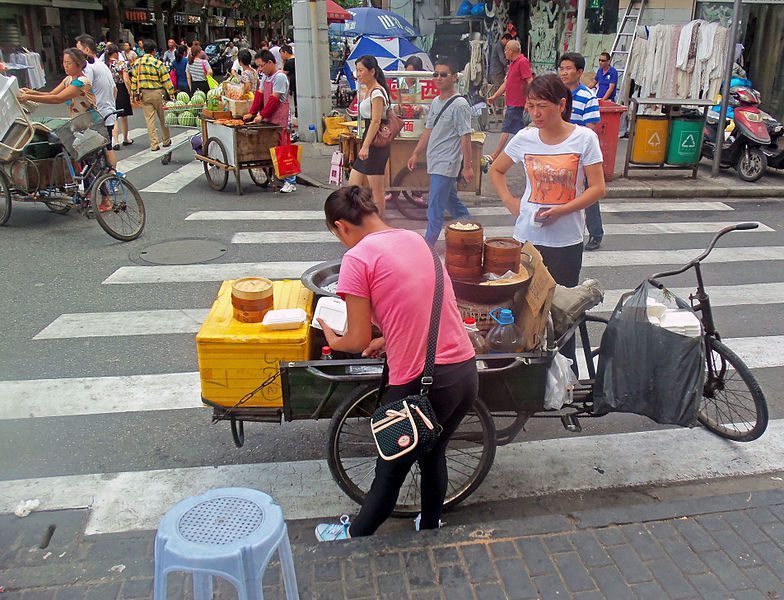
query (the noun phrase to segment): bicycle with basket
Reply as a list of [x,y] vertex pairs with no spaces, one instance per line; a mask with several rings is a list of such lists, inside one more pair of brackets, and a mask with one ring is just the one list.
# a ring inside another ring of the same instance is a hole
[[[453,507],[472,495],[490,471],[498,447],[514,442],[531,418],[560,419],[566,431],[580,432],[580,418],[597,418],[616,411],[643,413],[662,423],[677,423],[691,427],[700,424],[715,434],[740,443],[758,439],[769,424],[766,399],[756,379],[743,360],[721,341],[703,280],[701,264],[724,234],[758,227],[756,223],[743,223],[718,231],[705,252],[677,270],[655,274],[637,289],[623,296],[609,319],[589,312],[602,299],[585,295],[577,304],[554,306],[543,343],[533,351],[476,356],[479,373],[479,396],[474,407],[451,438],[446,452],[450,480],[444,505]],[[236,401],[219,403],[211,399],[202,373],[202,401],[213,409],[213,421],[229,420],[234,443],[239,447],[245,442],[244,423],[329,419],[326,459],[336,484],[352,499],[361,504],[373,479],[377,451],[368,421],[380,404],[379,389],[383,362],[379,359],[309,360],[287,360],[282,357],[259,368],[253,389]],[[651,289],[659,290],[679,308],[699,318],[697,335],[691,338],[664,330],[653,333],[666,339],[649,358],[648,371],[639,375],[640,357],[624,354],[628,348],[618,341],[629,336],[647,340],[640,329],[653,327],[644,308],[640,312],[632,300]],[[548,377],[559,350],[575,336],[587,376],[573,385],[560,409],[545,409]],[[616,389],[612,376],[625,369],[638,374],[636,384],[654,390],[648,398],[654,406],[613,404],[612,400],[629,387]],[[302,275],[302,283],[318,295],[330,295],[339,271],[339,260],[317,265]],[[420,510],[419,473],[415,465],[404,484],[394,512],[399,516],[412,516]],[[658,280],[690,270],[694,270],[698,285],[688,302],[672,297]],[[678,363],[687,354],[671,355],[673,344],[689,347],[693,362]],[[250,406],[253,396],[265,398],[257,406]],[[308,335],[306,323],[302,331],[292,333],[293,337]],[[670,405],[657,407],[655,399]],[[244,370],[241,377],[248,379],[250,371]],[[600,336],[601,344],[590,343]],[[320,348],[321,339],[311,343]],[[671,390],[679,393],[672,401]],[[229,355],[220,354],[224,363]]]
[[114,238],[124,242],[135,239],[142,233],[146,220],[145,208],[140,194],[133,184],[110,167],[106,155],[107,135],[104,121],[115,113],[103,117],[95,111],[90,111],[69,119],[54,119],[47,125],[31,122],[16,98],[17,86],[14,79],[13,83],[2,82],[5,86],[0,92],[0,140],[0,225],[7,223],[11,215],[12,202],[37,202],[45,204],[53,213],[65,214],[74,209],[89,218],[95,218],[104,231]]

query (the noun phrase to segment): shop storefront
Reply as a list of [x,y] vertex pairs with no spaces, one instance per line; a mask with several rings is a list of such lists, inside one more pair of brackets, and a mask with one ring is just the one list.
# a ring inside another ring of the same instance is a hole
[[[781,59],[784,54],[784,0],[757,2],[753,0],[744,0],[740,42],[744,45],[742,65],[756,88],[761,93],[763,106],[780,119],[784,119],[784,63]],[[707,2],[697,1],[695,13],[696,18],[719,22],[729,27],[733,8],[732,1],[713,1]]]

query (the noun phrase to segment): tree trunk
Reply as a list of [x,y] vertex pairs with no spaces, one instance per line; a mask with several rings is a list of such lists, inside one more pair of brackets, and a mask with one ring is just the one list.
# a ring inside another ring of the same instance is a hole
[[119,4],[119,0],[103,0],[108,13],[109,37],[115,43],[119,41],[120,37],[120,32],[122,23]]
[[167,47],[166,33],[164,28],[163,15],[162,0],[153,0],[153,11],[155,16],[156,28],[156,40],[161,53],[164,52]]

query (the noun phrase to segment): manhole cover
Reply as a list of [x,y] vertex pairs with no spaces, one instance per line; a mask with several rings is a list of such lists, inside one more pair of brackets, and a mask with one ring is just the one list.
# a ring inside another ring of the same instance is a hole
[[145,262],[158,265],[173,265],[196,264],[211,261],[224,256],[227,251],[227,244],[219,241],[200,239],[177,239],[154,244],[143,249],[138,252],[138,258]]

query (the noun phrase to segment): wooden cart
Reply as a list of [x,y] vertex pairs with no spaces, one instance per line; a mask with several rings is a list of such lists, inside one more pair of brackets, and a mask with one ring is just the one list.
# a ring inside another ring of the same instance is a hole
[[236,179],[236,193],[242,196],[241,170],[247,170],[254,183],[261,187],[268,187],[272,180],[273,170],[270,149],[280,145],[282,129],[278,126],[263,124],[250,124],[234,127],[222,124],[212,119],[202,118],[203,154],[195,156],[203,162],[207,182],[214,190],[221,191],[227,186],[229,173],[233,173]]
[[[398,137],[390,145],[390,156],[385,175],[385,191],[391,192],[399,210],[406,217],[418,220],[427,220],[429,179],[424,162],[413,171],[408,170],[407,163],[419,139]],[[461,178],[458,181],[458,192],[473,192],[477,195],[481,194],[482,175],[481,162],[485,133],[472,133],[472,156],[474,179],[470,184]],[[348,173],[358,153],[361,141],[353,135],[340,135],[340,147],[344,157],[344,167]]]

